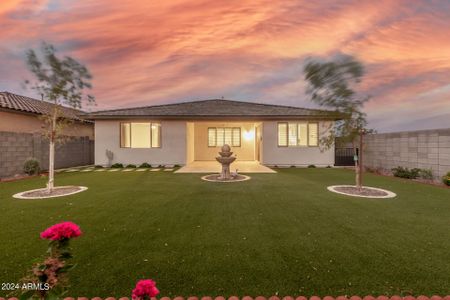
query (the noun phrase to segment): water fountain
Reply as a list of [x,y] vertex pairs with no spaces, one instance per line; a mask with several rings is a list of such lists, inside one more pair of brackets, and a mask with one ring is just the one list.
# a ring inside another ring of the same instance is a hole
[[230,145],[226,144],[223,145],[219,154],[221,156],[217,156],[216,159],[221,165],[222,169],[220,174],[214,174],[203,176],[202,179],[207,181],[222,182],[234,182],[243,181],[251,178],[248,176],[239,174],[230,172],[230,165],[236,160],[236,156],[232,156]]

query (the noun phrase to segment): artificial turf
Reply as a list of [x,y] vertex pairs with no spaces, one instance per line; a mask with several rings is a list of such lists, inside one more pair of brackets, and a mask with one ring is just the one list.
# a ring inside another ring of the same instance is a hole
[[[39,238],[39,233],[49,226],[63,220],[69,220],[79,224],[84,235],[72,241],[74,260],[78,265],[70,274],[70,296],[129,296],[138,279],[149,278],[155,279],[162,296],[271,295],[391,295],[450,294],[450,189],[368,174],[365,178],[367,185],[389,189],[399,195],[393,199],[362,199],[335,194],[325,190],[328,185],[353,183],[353,172],[341,169],[279,169],[277,174],[253,174],[250,181],[223,184],[202,181],[199,174],[177,174],[166,172],[94,172],[57,174],[57,185],[71,184],[89,186],[89,191],[67,197],[42,200],[18,200],[11,197],[13,193],[45,186],[44,177],[0,184],[0,282],[17,282],[34,261],[45,253],[47,243]],[[0,290],[0,296],[8,293]]]

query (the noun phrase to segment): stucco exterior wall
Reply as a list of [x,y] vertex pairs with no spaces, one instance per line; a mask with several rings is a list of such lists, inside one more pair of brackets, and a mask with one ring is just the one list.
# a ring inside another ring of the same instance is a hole
[[255,160],[255,150],[254,123],[246,122],[194,122],[194,160],[205,161],[210,160],[214,160],[220,150],[221,147],[208,147],[208,127],[237,127],[241,128],[241,147],[231,147],[234,155],[241,161]]
[[[32,133],[38,133],[42,132],[43,125],[44,125],[43,121],[38,118],[38,115],[32,114],[17,113],[13,112],[5,111],[0,111],[0,132],[9,132]],[[90,140],[94,139],[94,125],[92,124],[73,123],[63,131],[63,135],[78,137],[83,137],[88,136]]]
[[[262,163],[266,165],[289,166],[307,166],[313,164],[317,166],[334,166],[334,146],[327,150],[322,152],[319,147],[308,147],[304,146],[290,147],[278,147],[278,121],[263,121],[262,140]],[[319,124],[319,138],[327,133],[330,127],[333,123],[329,121],[321,121]],[[288,119],[284,122],[290,122]]]
[[[96,120],[95,125],[95,164],[102,165],[108,165],[108,160],[105,153],[107,149],[114,153],[113,163],[134,164],[138,165],[144,162],[154,165],[184,165],[186,162],[186,150],[187,146],[186,141],[186,121],[161,121],[161,148],[147,148],[143,149],[125,148],[120,148],[120,123],[128,120]],[[132,122],[158,122],[158,120],[132,120]]]

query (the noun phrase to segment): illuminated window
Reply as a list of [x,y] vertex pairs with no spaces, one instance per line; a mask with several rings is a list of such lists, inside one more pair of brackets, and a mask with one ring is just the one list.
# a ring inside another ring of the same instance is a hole
[[282,146],[287,147],[288,145],[288,138],[287,132],[288,124],[286,123],[278,123],[278,146]]
[[300,146],[307,146],[308,144],[308,130],[307,123],[298,123],[298,131],[297,144]]
[[154,148],[161,147],[161,125],[157,123],[132,122],[134,123],[121,123],[120,130],[120,143],[121,147],[126,148]]
[[130,124],[131,123],[121,123],[120,133],[121,141],[120,146],[124,148],[128,148],[131,147],[130,125]]
[[316,123],[310,123],[308,124],[309,138],[308,137],[309,142],[308,145],[311,146],[318,146],[318,124]]
[[282,122],[278,124],[278,146],[283,147],[308,146],[318,146],[318,123],[294,123]]
[[208,147],[220,147],[226,144],[235,147],[240,147],[241,139],[241,129],[238,127],[215,127],[211,128],[208,128]]
[[209,147],[213,147],[216,146],[217,141],[216,140],[216,128],[208,128],[208,145]]

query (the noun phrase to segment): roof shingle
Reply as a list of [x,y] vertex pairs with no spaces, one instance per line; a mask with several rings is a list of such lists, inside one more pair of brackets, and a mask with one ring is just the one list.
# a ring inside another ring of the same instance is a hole
[[262,119],[287,117],[298,118],[312,118],[310,117],[329,119],[340,119],[339,115],[332,111],[311,109],[290,106],[274,105],[230,100],[218,99],[213,99],[209,100],[203,100],[170,104],[108,110],[93,112],[86,115],[90,119],[101,119],[122,118],[133,117],[131,118],[144,117],[175,118],[262,118]]
[[[28,97],[7,92],[0,92],[0,109],[9,109],[17,111],[43,115],[49,113],[54,106],[54,104],[40,100],[35,99]],[[85,113],[83,111],[63,106],[62,107],[62,113],[65,118],[77,120],[81,120],[80,116]]]

